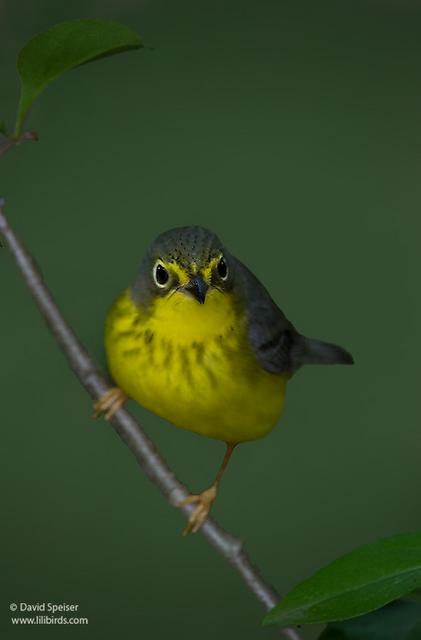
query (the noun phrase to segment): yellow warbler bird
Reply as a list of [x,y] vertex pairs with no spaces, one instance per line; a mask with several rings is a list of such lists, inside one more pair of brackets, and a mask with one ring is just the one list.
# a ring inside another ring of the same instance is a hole
[[106,320],[105,345],[110,373],[118,386],[104,395],[96,405],[96,414],[105,413],[109,419],[128,397],[177,426],[227,443],[227,451],[212,487],[198,495],[189,496],[183,503],[197,503],[184,533],[197,531],[206,518],[216,496],[220,480],[235,446],[239,443],[263,437],[270,432],[282,414],[287,381],[304,364],[353,364],[353,357],[339,346],[305,337],[299,333],[274,302],[265,288],[246,266],[227,251],[215,234],[206,229],[197,226],[176,228],[161,234],[149,248],[133,286],[123,292],[110,309]]

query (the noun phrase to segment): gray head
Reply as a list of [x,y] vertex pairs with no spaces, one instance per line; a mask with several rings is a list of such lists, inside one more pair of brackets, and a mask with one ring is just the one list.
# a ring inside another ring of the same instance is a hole
[[204,303],[209,289],[213,287],[221,291],[227,291],[232,288],[233,276],[233,262],[217,236],[209,230],[198,226],[174,228],[163,233],[153,242],[143,260],[135,283],[132,289],[133,300],[140,305],[147,305],[159,296],[163,297],[171,295],[175,292],[193,297],[200,303]]

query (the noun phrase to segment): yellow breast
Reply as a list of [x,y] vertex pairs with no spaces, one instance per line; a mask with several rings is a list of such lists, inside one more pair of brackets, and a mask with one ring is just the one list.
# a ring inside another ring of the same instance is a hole
[[141,405],[178,426],[206,436],[232,442],[255,439],[267,435],[282,413],[287,377],[265,372],[258,363],[248,343],[245,318],[230,294],[210,289],[204,305],[181,293],[175,293],[167,298],[158,298],[150,309],[142,311],[132,301],[127,290],[116,301],[107,315],[105,343],[110,371],[118,386]]

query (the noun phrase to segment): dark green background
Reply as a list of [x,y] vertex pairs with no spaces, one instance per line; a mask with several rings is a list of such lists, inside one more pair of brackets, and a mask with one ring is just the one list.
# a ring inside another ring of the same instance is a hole
[[[412,1],[324,2],[218,0],[186,1],[80,0],[73,2],[7,0],[0,3],[1,115],[12,123],[19,90],[14,67],[16,52],[32,34],[62,20],[79,17],[110,17],[131,24],[153,50],[127,53],[73,71],[49,88],[32,111],[27,125],[40,133],[40,143],[23,145],[1,160],[0,193],[7,198],[9,217],[38,260],[62,310],[91,352],[102,364],[102,326],[107,307],[115,295],[131,281],[144,250],[158,232],[179,224],[204,224],[218,232],[228,247],[254,270],[299,329],[311,336],[337,341],[353,351],[356,367],[306,368],[291,382],[284,419],[267,439],[240,447],[226,476],[214,513],[223,526],[241,536],[266,577],[283,593],[324,564],[361,543],[421,527],[420,496],[419,349],[420,345],[419,254],[421,182],[421,3]],[[132,456],[105,422],[92,422],[90,400],[70,371],[39,316],[7,251],[0,251],[0,379],[2,438],[2,553],[0,617],[4,637],[149,638],[276,638],[276,630],[259,628],[263,612],[230,567],[198,535],[182,539],[183,519],[141,474]],[[133,406],[160,450],[181,479],[198,491],[212,479],[224,446],[177,429]],[[10,624],[9,602],[63,601],[80,603],[80,615],[89,617],[89,627],[17,629]],[[305,629],[305,638],[315,638],[317,629]]]

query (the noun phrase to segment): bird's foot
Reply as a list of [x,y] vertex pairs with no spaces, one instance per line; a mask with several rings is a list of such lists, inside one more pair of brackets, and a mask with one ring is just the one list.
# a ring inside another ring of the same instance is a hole
[[128,397],[119,387],[112,387],[99,398],[94,404],[94,413],[92,417],[97,418],[103,414],[106,420],[110,420],[118,409],[120,409]]
[[205,521],[215,500],[217,493],[217,485],[215,484],[198,495],[190,495],[177,506],[181,507],[190,504],[197,504],[196,508],[189,517],[188,522],[182,534],[184,537],[190,533],[196,533]]

